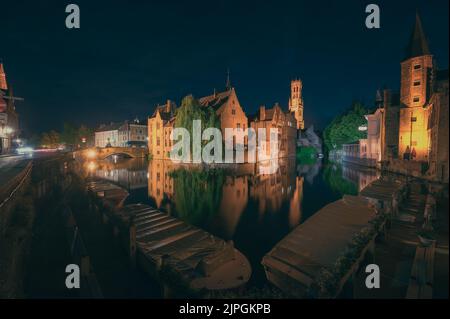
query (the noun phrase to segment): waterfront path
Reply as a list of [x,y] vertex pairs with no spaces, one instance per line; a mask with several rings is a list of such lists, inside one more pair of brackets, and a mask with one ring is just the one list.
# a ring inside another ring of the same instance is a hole
[[[376,244],[373,263],[379,265],[381,277],[380,289],[366,289],[365,284],[366,273],[361,273],[355,293],[355,298],[406,298],[408,294],[408,288],[412,283],[413,268],[419,242],[417,234],[422,228],[424,221],[424,214],[427,190],[421,182],[411,182],[408,196],[400,208],[397,216],[392,219],[391,226],[385,239]],[[438,238],[436,249],[432,251],[427,261],[420,261],[427,263],[431,266],[431,290],[428,297],[438,298],[448,296],[448,213],[444,213],[444,210],[448,211],[448,199],[438,202],[438,215],[436,221]],[[416,298],[428,298],[420,293]]]
[[0,194],[5,191],[10,181],[14,179],[17,175],[21,173],[26,166],[31,160],[25,156],[2,156],[0,159]]

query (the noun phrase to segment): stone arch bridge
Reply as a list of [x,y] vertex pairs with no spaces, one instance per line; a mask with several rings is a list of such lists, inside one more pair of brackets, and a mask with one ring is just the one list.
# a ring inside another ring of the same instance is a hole
[[132,147],[116,147],[98,148],[94,147],[92,148],[88,148],[83,150],[75,151],[73,156],[76,158],[82,158],[96,160],[103,160],[110,157],[114,155],[123,155],[132,158],[145,158],[148,153],[148,148]]

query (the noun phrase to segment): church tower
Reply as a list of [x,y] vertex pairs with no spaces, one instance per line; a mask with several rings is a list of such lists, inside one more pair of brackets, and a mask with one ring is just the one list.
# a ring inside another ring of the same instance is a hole
[[434,64],[433,57],[430,52],[419,15],[416,14],[415,24],[408,44],[406,50],[405,58],[401,63],[400,117],[399,138],[399,158],[423,161],[428,161],[429,139],[427,129],[428,126],[429,100],[432,94],[433,84],[432,78],[434,71]]
[[303,109],[302,86],[302,82],[300,79],[296,79],[291,81],[291,95],[289,101],[289,111],[294,113],[294,116],[297,121],[297,129],[304,129]]
[[9,89],[8,88],[6,80],[6,75],[4,69],[3,64],[0,60],[0,89],[5,90]]

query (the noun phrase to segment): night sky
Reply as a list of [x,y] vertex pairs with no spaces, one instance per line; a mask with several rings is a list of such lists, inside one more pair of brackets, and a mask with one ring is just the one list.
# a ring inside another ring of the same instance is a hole
[[[189,94],[200,97],[224,88],[227,68],[231,69],[231,81],[247,114],[253,113],[261,103],[271,107],[277,101],[287,109],[291,78],[300,77],[304,82],[305,124],[322,128],[335,116],[347,108],[355,98],[372,107],[376,89],[384,86],[399,89],[400,63],[414,23],[416,8],[420,12],[425,32],[440,68],[448,68],[449,52],[448,35],[448,0],[360,1],[218,1],[111,1],[44,1],[0,0],[0,57],[4,62],[9,83],[13,85],[15,94],[24,98],[24,102],[16,103],[25,135],[53,129],[60,130],[65,121],[93,126],[97,124],[149,116],[157,103],[163,103],[169,98],[179,103],[182,97]],[[79,4],[81,12],[81,29],[65,29],[65,6],[70,3]],[[381,11],[381,29],[366,29],[365,24],[365,6],[370,3],[379,4]]]

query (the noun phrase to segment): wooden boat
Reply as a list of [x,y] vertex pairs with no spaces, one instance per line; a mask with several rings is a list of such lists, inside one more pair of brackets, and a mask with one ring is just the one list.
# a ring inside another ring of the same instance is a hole
[[[345,195],[343,199],[336,201],[325,206],[302,224],[298,226],[284,238],[268,253],[263,258],[262,263],[265,269],[267,279],[290,296],[301,297],[306,297],[309,288],[324,267],[332,268],[337,259],[343,254],[351,242],[355,234],[360,232],[364,228],[370,226],[370,222],[376,215],[376,209],[369,205],[368,201],[362,197]],[[341,279],[339,290],[342,288],[346,280],[356,271],[366,252],[373,244],[372,240],[362,252],[346,274]]]

